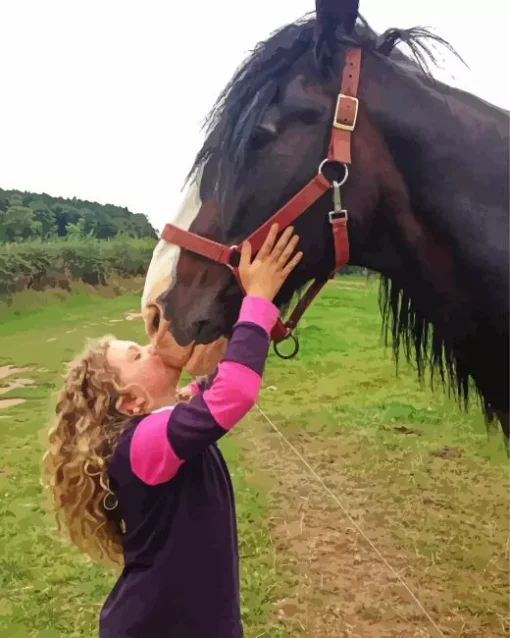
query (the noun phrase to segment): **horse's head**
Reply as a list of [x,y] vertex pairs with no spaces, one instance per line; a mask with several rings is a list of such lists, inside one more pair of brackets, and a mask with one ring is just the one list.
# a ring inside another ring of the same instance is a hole
[[[360,46],[363,50],[359,90],[359,112],[352,140],[352,160],[348,180],[342,190],[343,205],[349,210],[350,263],[363,265],[389,275],[398,267],[399,255],[385,210],[402,208],[407,195],[385,138],[394,133],[405,134],[405,121],[397,103],[406,96],[389,90],[398,63],[405,74],[409,60],[393,48],[401,34],[392,30],[379,38],[358,15],[358,1],[317,0],[317,17],[285,27],[257,47],[226,88],[209,120],[209,133],[193,167],[191,182],[181,208],[171,221],[178,227],[229,245],[238,244],[283,205],[313,177],[326,154],[347,46]],[[147,332],[172,364],[186,367],[192,374],[208,373],[220,357],[238,313],[242,296],[230,269],[163,241],[155,249],[141,302]],[[309,208],[295,223],[304,257],[275,300],[283,307],[298,289],[314,278],[327,277],[334,264],[334,250],[328,214],[332,205],[330,191]],[[330,165],[330,180],[341,178]],[[394,136],[393,147],[398,149],[399,139]]]

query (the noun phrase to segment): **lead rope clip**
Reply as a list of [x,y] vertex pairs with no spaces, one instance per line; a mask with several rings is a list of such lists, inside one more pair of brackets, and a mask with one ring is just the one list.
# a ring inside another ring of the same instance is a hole
[[333,210],[328,213],[330,223],[333,224],[334,220],[343,217],[347,220],[348,216],[347,210],[342,208],[340,185],[337,181],[333,181]]

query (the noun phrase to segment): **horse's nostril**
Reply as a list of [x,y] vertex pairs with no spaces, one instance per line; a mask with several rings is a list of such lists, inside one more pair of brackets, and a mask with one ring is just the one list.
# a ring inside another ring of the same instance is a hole
[[196,322],[195,326],[196,334],[199,335],[207,328],[208,322],[207,320],[200,320]]
[[154,310],[154,313],[152,318],[151,325],[153,332],[157,332],[159,330],[161,317],[159,308],[156,307]]

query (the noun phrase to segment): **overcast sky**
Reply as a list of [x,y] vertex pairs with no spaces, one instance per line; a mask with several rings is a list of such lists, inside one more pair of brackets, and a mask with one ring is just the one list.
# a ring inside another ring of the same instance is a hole
[[[0,0],[0,186],[117,204],[147,215],[158,231],[170,219],[178,206],[184,179],[202,139],[200,124],[213,102],[247,52],[274,29],[314,9],[313,0],[201,1],[111,0]],[[507,1],[491,0],[470,5],[464,0],[430,0],[426,2],[362,0],[360,11],[377,32],[390,27],[428,26],[452,43],[470,67],[466,69],[450,57],[438,77],[510,110],[508,7]]]

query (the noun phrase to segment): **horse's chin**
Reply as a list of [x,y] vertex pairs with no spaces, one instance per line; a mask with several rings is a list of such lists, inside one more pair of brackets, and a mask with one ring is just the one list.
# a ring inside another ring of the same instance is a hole
[[210,344],[195,346],[188,361],[184,367],[184,370],[194,377],[207,375],[213,373],[226,350],[229,341],[223,337]]
[[168,332],[166,337],[158,340],[156,347],[157,352],[166,365],[183,370],[194,377],[207,375],[212,373],[215,369],[225,352],[228,342],[226,338],[222,337],[211,343],[197,345],[193,344],[183,347],[178,344]]

